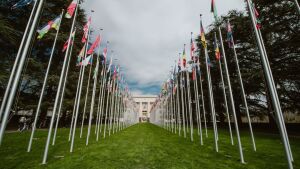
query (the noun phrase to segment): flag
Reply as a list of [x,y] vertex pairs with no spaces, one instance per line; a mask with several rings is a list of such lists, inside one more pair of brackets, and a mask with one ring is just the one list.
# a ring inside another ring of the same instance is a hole
[[98,35],[95,41],[90,48],[87,53],[88,55],[89,53],[89,55],[93,53],[95,48],[97,48],[97,47],[100,43],[101,40],[99,35]]
[[83,58],[84,56],[85,51],[86,47],[86,43],[81,50],[78,56],[78,58]]
[[13,9],[14,9],[26,6],[32,3],[34,1],[32,0],[21,0],[15,4],[10,8]]
[[43,38],[44,35],[52,28],[56,29],[57,31],[60,24],[61,18],[61,16],[59,16],[54,19],[50,21],[44,26],[40,29],[37,30],[38,34],[39,34],[37,38],[39,39]]
[[113,79],[115,80],[117,76],[117,66],[116,65],[114,66]]
[[181,60],[179,56],[178,65],[178,72],[182,71],[181,70]]
[[261,29],[261,22],[259,18],[260,15],[257,9],[256,8],[254,3],[252,3],[253,10],[255,15],[256,25],[257,29]]
[[185,45],[184,46],[182,58],[183,66],[185,69],[186,65],[186,58]]
[[67,11],[65,15],[65,18],[69,18],[68,19],[72,18],[73,15],[77,5],[77,0],[73,0],[67,9]]
[[202,19],[200,23],[201,27],[201,32],[200,30],[201,34],[200,32],[201,40],[201,42],[204,48],[208,47],[207,46],[206,44],[205,33],[204,28],[202,23]]
[[112,58],[111,56],[110,61],[108,68],[107,73],[111,71],[110,70],[112,65]]
[[85,43],[88,37],[89,28],[91,23],[91,17],[89,17],[88,21],[84,27],[83,30],[84,30],[84,34],[82,38],[82,43]]
[[91,64],[92,55],[90,55],[84,59],[81,63],[80,65],[86,66],[90,64]]
[[106,62],[107,54],[107,47],[103,49],[104,62]]
[[215,33],[214,45],[215,55],[217,60],[220,60],[221,55],[220,52],[218,43],[217,38]]
[[194,53],[196,48],[194,42],[192,38],[191,39],[191,52],[190,50],[191,56],[191,60],[194,61],[195,61],[195,58]]
[[65,42],[63,47],[62,52],[66,52],[65,51],[68,47],[69,42],[71,42],[72,45],[73,41],[73,40],[75,36],[75,29],[71,35],[71,38],[70,38]]
[[231,26],[229,20],[227,23],[227,40],[226,40],[228,43],[228,45],[231,49],[232,48],[234,43],[233,42],[233,35]]
[[211,11],[213,14],[216,21],[218,20],[218,17],[216,8],[215,1],[213,0],[211,0]]

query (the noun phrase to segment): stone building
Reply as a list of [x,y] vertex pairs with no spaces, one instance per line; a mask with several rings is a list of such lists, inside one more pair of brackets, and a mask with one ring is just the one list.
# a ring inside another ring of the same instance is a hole
[[133,96],[133,98],[136,104],[136,110],[138,111],[139,115],[139,121],[142,122],[149,122],[150,116],[150,111],[157,97],[158,96],[152,95],[136,95],[138,96]]

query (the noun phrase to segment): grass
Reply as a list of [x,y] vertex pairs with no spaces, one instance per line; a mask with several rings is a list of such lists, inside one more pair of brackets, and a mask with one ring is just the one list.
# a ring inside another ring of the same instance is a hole
[[[58,131],[57,144],[50,147],[47,165],[41,165],[45,141],[47,135],[47,131],[37,131],[31,154],[26,152],[27,144],[30,132],[20,133],[6,133],[3,144],[0,148],[0,169],[13,168],[77,168],[75,169],[88,168],[119,169],[150,169],[154,168],[169,169],[169,168],[176,169],[192,168],[199,169],[240,169],[244,168],[255,169],[265,168],[263,169],[278,169],[287,168],[286,159],[283,152],[283,147],[278,137],[274,135],[268,135],[261,133],[255,133],[257,144],[257,153],[253,152],[250,138],[248,132],[241,133],[246,164],[239,163],[239,156],[237,146],[231,146],[228,132],[219,130],[219,154],[214,151],[213,133],[209,131],[209,138],[204,138],[204,146],[200,146],[198,137],[192,142],[151,124],[146,123],[132,126],[108,138],[95,141],[95,136],[92,132],[89,146],[85,146],[85,138],[80,139],[76,137],[74,153],[69,153],[70,144],[67,140],[68,136],[68,129],[61,129]],[[295,162],[294,167],[300,169],[300,138],[290,138],[292,148]],[[80,131],[77,129],[77,137]]]

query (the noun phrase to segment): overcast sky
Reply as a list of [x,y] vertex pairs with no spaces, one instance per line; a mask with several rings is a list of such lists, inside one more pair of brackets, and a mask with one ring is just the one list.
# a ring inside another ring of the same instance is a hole
[[[178,53],[183,51],[183,43],[189,44],[190,40],[190,32],[194,32],[194,36],[199,35],[199,13],[203,14],[203,25],[207,26],[212,23],[213,19],[210,9],[211,0],[86,0],[82,6],[86,9],[87,14],[92,16],[92,26],[95,30],[101,28],[105,29],[102,31],[103,42],[110,41],[110,50],[114,50],[113,56],[122,67],[122,70],[133,94],[158,94],[163,81],[166,80],[171,67],[175,65],[175,60],[178,60]],[[233,9],[244,10],[244,0],[216,0],[218,14],[222,15]],[[92,15],[90,9],[95,11]]]

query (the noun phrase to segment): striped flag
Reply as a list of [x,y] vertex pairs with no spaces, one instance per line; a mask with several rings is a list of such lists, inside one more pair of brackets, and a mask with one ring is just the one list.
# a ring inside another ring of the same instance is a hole
[[201,27],[200,34],[201,38],[201,42],[204,48],[208,47],[207,46],[205,37],[205,33],[204,28],[202,22],[202,18],[200,22]]
[[211,11],[213,14],[216,21],[218,20],[217,10],[216,9],[215,0],[211,0]]
[[214,40],[214,45],[215,55],[217,60],[220,60],[221,56],[218,42],[216,37],[216,33],[215,35]]
[[52,28],[56,29],[57,31],[61,21],[61,16],[59,16],[54,19],[50,21],[44,26],[40,29],[37,30],[38,34],[39,34],[37,38],[38,39],[42,39],[45,34],[49,32],[48,31]]
[[96,47],[100,44],[101,40],[100,36],[98,35],[95,41],[90,48],[87,53],[89,55],[93,53],[95,48],[98,48]]
[[75,29],[71,35],[71,38],[67,40],[64,44],[62,51],[62,52],[66,52],[65,51],[67,48],[69,43],[71,42],[72,45],[75,35]]
[[82,43],[85,43],[87,40],[89,29],[91,22],[91,17],[89,17],[88,21],[84,27],[83,30],[84,30],[84,34],[82,38]]
[[65,15],[65,18],[69,18],[68,19],[72,18],[73,15],[77,5],[77,0],[73,0],[67,9],[67,11]]

